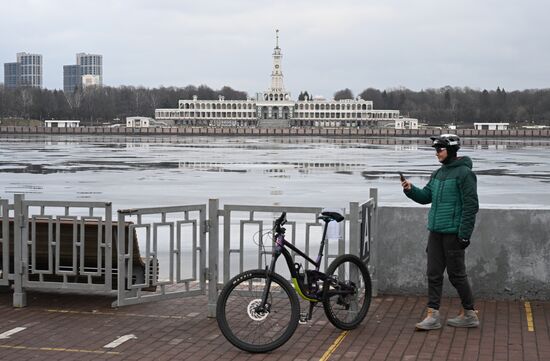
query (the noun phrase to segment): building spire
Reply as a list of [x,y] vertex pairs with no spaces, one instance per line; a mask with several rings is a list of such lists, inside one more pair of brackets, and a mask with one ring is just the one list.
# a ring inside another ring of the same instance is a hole
[[272,78],[270,91],[284,92],[283,78],[282,69],[281,64],[282,66],[282,57],[281,50],[279,47],[279,31],[280,30],[276,29],[276,46],[273,53],[273,68],[271,76]]

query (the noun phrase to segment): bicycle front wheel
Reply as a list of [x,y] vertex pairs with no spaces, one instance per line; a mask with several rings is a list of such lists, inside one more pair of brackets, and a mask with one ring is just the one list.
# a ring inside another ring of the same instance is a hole
[[357,327],[365,317],[368,311],[370,305],[372,294],[371,279],[366,265],[357,257],[351,254],[347,254],[337,257],[329,266],[326,273],[328,277],[327,281],[323,284],[323,306],[327,317],[332,324],[338,328],[344,330],[350,330]]
[[218,299],[217,306],[217,322],[222,333],[234,346],[249,352],[268,352],[281,346],[292,336],[299,322],[300,305],[296,293],[288,281],[278,274],[272,274],[270,278],[271,282],[266,305],[261,305],[262,297],[266,284],[267,270],[253,270],[243,272],[232,279],[225,285]]

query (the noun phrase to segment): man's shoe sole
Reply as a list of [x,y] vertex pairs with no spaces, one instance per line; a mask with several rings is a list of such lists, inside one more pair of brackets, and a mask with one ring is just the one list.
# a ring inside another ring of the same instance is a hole
[[430,326],[429,327],[425,326],[420,326],[417,324],[416,326],[415,324],[416,330],[426,331],[440,329],[442,327],[441,324]]
[[479,327],[479,322],[475,323],[463,324],[455,324],[447,322],[447,325],[452,327],[459,328],[474,328]]

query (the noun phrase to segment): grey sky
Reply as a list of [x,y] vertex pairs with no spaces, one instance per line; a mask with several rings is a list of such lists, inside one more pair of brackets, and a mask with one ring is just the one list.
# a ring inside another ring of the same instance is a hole
[[206,1],[158,0],[79,1],[75,0],[0,0],[0,63],[15,61],[15,54],[22,51],[43,54],[44,86],[48,88],[62,88],[62,65],[75,64],[75,53],[82,52],[102,54],[104,59],[104,84],[113,86],[124,85],[153,87],[164,86],[207,85],[216,89],[225,85],[254,94],[269,87],[275,28],[279,28],[286,88],[296,96],[302,90],[329,97],[337,90],[348,87],[356,93],[370,87],[383,89],[403,86],[412,89],[435,88],[447,85],[494,89],[499,86],[508,90],[550,87],[550,2],[533,0],[513,1],[474,0],[451,1],[437,0],[335,1],[309,0],[305,1],[215,0]]

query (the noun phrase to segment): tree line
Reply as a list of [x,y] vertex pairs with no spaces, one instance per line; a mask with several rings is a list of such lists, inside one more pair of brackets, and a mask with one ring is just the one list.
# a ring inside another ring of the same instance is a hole
[[[205,85],[189,86],[181,88],[172,87],[150,88],[125,86],[117,87],[90,87],[69,93],[58,90],[27,88],[7,89],[0,85],[0,119],[79,119],[85,124],[100,124],[105,122],[122,121],[128,116],[154,116],[154,110],[158,108],[176,108],[180,99],[191,99],[196,96],[201,100],[217,100],[221,94],[226,100],[245,100],[248,93],[226,86],[216,91]],[[422,122],[433,125],[448,124],[471,124],[475,122],[506,122],[520,124],[533,124],[550,125],[550,89],[518,90],[508,92],[504,89],[498,88],[494,90],[477,90],[469,88],[445,87],[437,89],[430,89],[415,91],[404,88],[383,90],[368,88],[357,95],[364,99],[373,101],[374,109],[398,109],[402,115],[417,118]],[[355,94],[349,89],[343,89],[334,93],[334,99],[353,99]],[[310,93],[304,91],[298,96],[299,101],[310,97]]]
[[[475,122],[508,122],[512,124],[529,124],[550,125],[550,89],[533,89],[509,92],[499,87],[494,90],[477,90],[473,89],[447,86],[437,89],[429,89],[417,91],[401,88],[381,91],[370,87],[359,94],[362,99],[372,100],[374,109],[396,109],[400,110],[401,115],[419,119],[421,122],[434,125],[445,124],[471,124]],[[353,98],[353,94],[350,89],[343,89],[334,94],[335,99]]]
[[239,91],[226,86],[218,90],[214,90],[204,84],[197,87],[192,85],[181,88],[172,87],[150,88],[125,86],[117,87],[87,87],[71,93],[65,93],[60,90],[53,90],[33,88],[23,88],[7,89],[0,86],[0,119],[33,119],[37,120],[58,119],[71,119],[80,120],[84,124],[98,125],[104,123],[123,122],[127,116],[143,116],[154,117],[154,111],[158,108],[177,108],[179,99],[191,99],[195,96],[202,100],[217,100],[221,95],[227,100],[243,100],[247,98],[246,92]]

